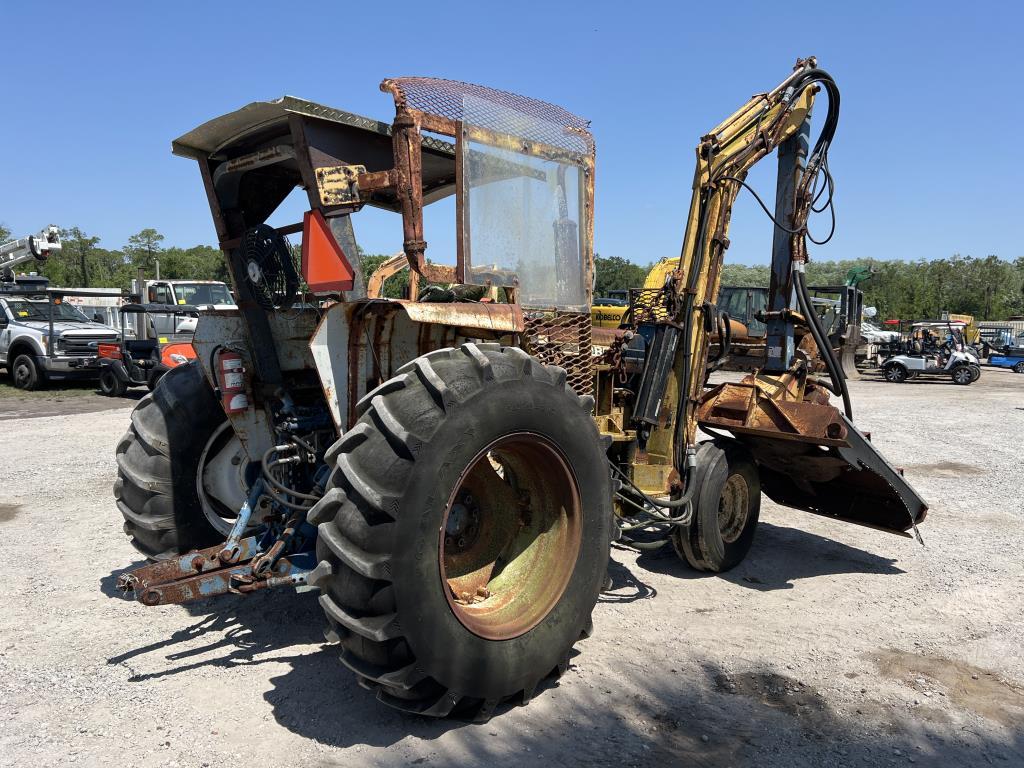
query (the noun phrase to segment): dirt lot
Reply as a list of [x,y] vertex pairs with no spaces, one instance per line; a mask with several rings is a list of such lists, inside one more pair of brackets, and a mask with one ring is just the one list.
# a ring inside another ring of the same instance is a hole
[[411,719],[374,702],[321,642],[321,614],[314,594],[269,593],[184,607],[146,608],[118,597],[116,575],[140,561],[124,536],[111,495],[113,448],[128,423],[130,401],[110,401],[86,390],[25,397],[0,391],[0,436],[8,459],[0,491],[0,523],[8,566],[0,586],[0,765],[174,766],[543,764],[748,766],[893,765],[1024,765],[1024,521],[1021,500],[1024,376],[987,368],[980,382],[966,389],[944,382],[853,382],[856,421],[929,499],[932,510],[922,530],[926,545],[764,504],[758,538],[749,560],[723,578],[694,574],[670,553],[639,556],[623,549],[613,552],[614,587],[595,611],[595,635],[581,645],[568,673],[525,707],[506,708],[486,724]]

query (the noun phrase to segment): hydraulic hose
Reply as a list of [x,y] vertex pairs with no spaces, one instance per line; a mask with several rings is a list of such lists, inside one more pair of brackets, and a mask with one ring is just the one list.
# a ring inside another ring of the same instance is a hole
[[851,401],[845,377],[824,332],[817,315],[813,310],[812,304],[807,290],[803,268],[794,270],[794,278],[798,302],[802,313],[807,320],[808,326],[824,361],[834,388],[842,397],[844,411],[849,420],[853,418]]

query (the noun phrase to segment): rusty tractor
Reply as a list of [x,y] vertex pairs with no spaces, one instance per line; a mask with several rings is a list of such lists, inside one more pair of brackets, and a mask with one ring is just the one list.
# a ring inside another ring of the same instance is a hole
[[[290,97],[255,103],[206,123],[173,142],[173,152],[197,161],[237,298],[237,309],[202,312],[194,338],[197,361],[171,370],[134,411],[130,428],[118,446],[115,496],[133,544],[156,562],[124,575],[120,585],[148,606],[289,586],[318,590],[328,637],[365,688],[389,705],[430,716],[467,713],[486,718],[502,700],[528,700],[544,679],[565,669],[572,646],[591,631],[591,615],[605,582],[611,542],[671,546],[697,570],[725,571],[744,559],[754,540],[762,493],[783,505],[908,536],[925,516],[926,505],[853,424],[850,394],[803,285],[808,213],[831,187],[827,157],[838,119],[839,93],[831,77],[808,58],[777,87],[757,96],[700,140],[686,232],[678,262],[658,287],[637,297],[625,328],[592,329],[595,146],[587,121],[548,103],[460,82],[420,78],[386,79],[380,87],[395,100],[391,124]],[[750,166],[777,150],[779,168],[765,366],[738,382],[708,385],[709,376],[730,352],[717,297],[732,205]],[[368,296],[353,222],[366,205],[399,214],[408,269],[424,286],[404,300]],[[455,255],[428,259],[423,207],[454,195]],[[266,220],[297,186],[309,199],[302,223],[274,228]],[[813,147],[809,140],[812,105],[821,89],[828,97],[827,117]],[[712,357],[708,339],[716,331],[724,341]],[[286,236],[301,234],[301,246],[293,250]]]

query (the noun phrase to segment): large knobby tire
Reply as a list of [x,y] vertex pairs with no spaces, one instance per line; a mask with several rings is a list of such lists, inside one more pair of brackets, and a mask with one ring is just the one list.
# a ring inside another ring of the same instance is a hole
[[307,518],[318,527],[317,564],[309,580],[323,591],[320,600],[328,620],[327,639],[342,646],[342,660],[380,700],[404,710],[435,717],[457,713],[487,717],[499,701],[516,696],[527,702],[542,679],[565,670],[572,645],[590,632],[592,612],[605,577],[613,528],[612,493],[606,458],[590,413],[594,400],[579,397],[567,385],[563,369],[543,365],[519,349],[491,344],[467,344],[419,357],[359,402],[359,421],[327,452],[332,474],[328,491]]
[[18,354],[9,368],[13,385],[17,388],[28,391],[40,389],[45,383],[45,377],[33,355],[29,354]]
[[697,456],[696,481],[699,485],[693,508],[693,518],[689,525],[675,527],[672,540],[678,554],[697,570],[721,573],[735,567],[746,557],[754,540],[760,512],[760,482],[757,467],[747,450],[739,443],[727,439],[700,444]]
[[114,497],[125,520],[124,530],[138,550],[149,558],[159,560],[215,544],[225,538],[213,528],[203,512],[197,489],[197,477],[202,450],[226,417],[198,365],[187,363],[168,373],[154,391],[143,398],[132,412],[130,427],[116,447],[118,475],[114,485]]

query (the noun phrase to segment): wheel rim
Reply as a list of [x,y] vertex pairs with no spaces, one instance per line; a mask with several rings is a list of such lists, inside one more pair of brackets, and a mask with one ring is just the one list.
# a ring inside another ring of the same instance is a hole
[[[202,510],[206,519],[214,529],[225,536],[229,534],[241,507],[247,498],[246,472],[248,465],[248,458],[230,423],[226,422],[219,426],[207,442],[201,454],[198,467],[196,484]],[[250,529],[258,522],[254,513]]]
[[582,512],[578,483],[564,455],[548,438],[532,433],[514,433],[492,442],[473,459],[460,477],[448,501],[439,536],[440,575],[446,598],[455,616],[471,632],[486,639],[499,640],[515,638],[534,628],[554,608],[570,581],[581,544]]
[[1014,367],[1014,371],[1017,373],[1024,373],[1024,363],[1019,363]]
[[969,369],[965,368],[958,368],[953,375],[955,381],[962,384],[970,382],[973,378]]
[[31,370],[28,364],[23,362],[15,366],[14,375],[14,382],[16,387],[23,388],[28,384],[31,378]]
[[728,544],[736,541],[742,533],[746,525],[749,509],[749,491],[746,481],[741,474],[736,473],[728,476],[719,501],[718,519],[720,533],[723,541]]

